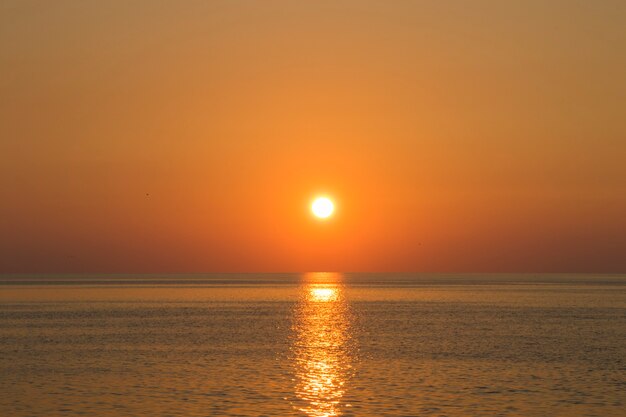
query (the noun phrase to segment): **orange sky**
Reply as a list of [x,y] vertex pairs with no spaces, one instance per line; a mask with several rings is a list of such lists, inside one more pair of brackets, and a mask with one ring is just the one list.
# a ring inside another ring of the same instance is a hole
[[[174,272],[249,271],[532,271],[625,272],[626,260],[626,2],[620,1],[211,1],[16,1],[0,2],[0,272]],[[322,223],[309,213],[310,199],[321,192],[335,197],[336,216]]]

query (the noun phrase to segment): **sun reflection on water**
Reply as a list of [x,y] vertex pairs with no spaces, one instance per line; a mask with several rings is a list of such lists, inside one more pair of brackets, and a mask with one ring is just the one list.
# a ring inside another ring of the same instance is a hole
[[324,417],[339,416],[343,407],[342,400],[345,394],[347,382],[351,376],[354,358],[354,348],[350,332],[351,318],[339,276],[326,274],[317,276],[314,274],[305,276],[302,298],[295,311],[294,338],[292,343],[293,363],[295,368],[296,396],[299,400],[296,407],[307,415],[314,417]]
[[319,288],[315,287],[310,289],[310,297],[311,301],[316,302],[320,302],[335,301],[337,297],[338,290],[335,288]]

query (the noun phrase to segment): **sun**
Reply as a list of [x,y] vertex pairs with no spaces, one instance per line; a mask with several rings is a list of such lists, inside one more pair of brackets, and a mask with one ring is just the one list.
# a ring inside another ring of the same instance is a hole
[[329,198],[325,197],[317,197],[313,202],[311,206],[311,210],[316,217],[323,219],[327,218],[333,214],[334,208],[334,204]]

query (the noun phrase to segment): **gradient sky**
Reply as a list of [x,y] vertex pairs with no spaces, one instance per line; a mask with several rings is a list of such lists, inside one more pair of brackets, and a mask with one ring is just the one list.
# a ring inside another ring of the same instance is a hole
[[[0,272],[198,272],[249,271],[626,272],[626,3],[622,1],[113,1],[0,1]],[[320,192],[333,197],[338,208],[333,219],[321,223],[309,213],[310,200]]]

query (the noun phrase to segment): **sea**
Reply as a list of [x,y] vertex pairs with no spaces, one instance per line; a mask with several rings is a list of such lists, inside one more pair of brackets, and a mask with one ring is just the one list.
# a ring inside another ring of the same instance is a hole
[[53,416],[485,416],[626,416],[626,275],[573,274],[347,274],[322,272],[299,274],[110,275],[0,275],[0,417]]

